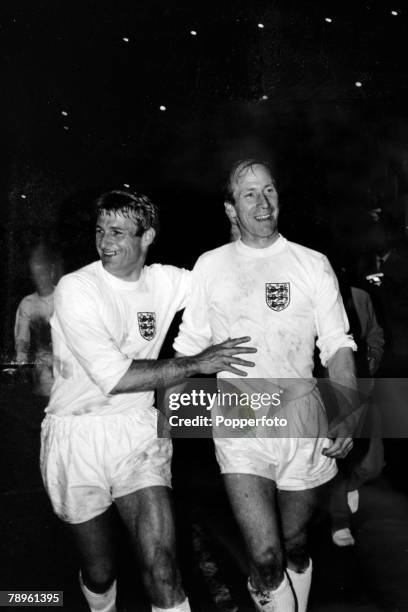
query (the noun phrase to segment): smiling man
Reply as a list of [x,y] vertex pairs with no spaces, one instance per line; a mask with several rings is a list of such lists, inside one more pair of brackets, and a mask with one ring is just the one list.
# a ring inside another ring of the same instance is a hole
[[112,191],[102,195],[96,202],[96,246],[100,260],[62,278],[56,290],[54,315],[51,321],[53,342],[55,381],[42,430],[41,467],[44,483],[56,514],[67,523],[79,550],[81,562],[80,584],[91,611],[112,612],[116,610],[116,582],[114,520],[113,503],[128,531],[154,611],[188,612],[190,608],[184,593],[175,557],[175,538],[170,493],[171,439],[157,439],[157,412],[154,406],[154,388],[183,380],[187,376],[213,373],[224,370],[246,374],[235,366],[253,366],[238,354],[256,352],[252,347],[239,346],[250,338],[229,339],[226,335],[223,342],[188,358],[156,360],[175,313],[184,307],[190,288],[191,280],[189,271],[158,264],[146,267],[145,260],[158,228],[158,213],[156,207],[146,196],[122,191]]
[[[251,386],[268,389],[273,381],[291,393],[280,412],[289,422],[287,433],[265,436],[265,430],[250,438],[214,437],[216,453],[232,508],[246,543],[250,565],[249,590],[257,609],[266,612],[302,612],[306,610],[312,571],[312,564],[306,546],[306,528],[314,510],[320,486],[332,479],[336,472],[335,458],[345,456],[353,445],[350,438],[328,439],[323,405],[312,376],[314,347],[316,339],[323,365],[328,367],[330,378],[348,387],[355,385],[352,338],[347,335],[348,323],[335,276],[326,257],[322,254],[286,240],[278,231],[279,202],[274,179],[267,163],[246,159],[236,164],[230,173],[226,191],[225,208],[230,220],[240,229],[241,239],[202,255],[194,267],[192,291],[174,347],[178,355],[191,355],[226,336],[249,334],[257,350],[255,366],[251,372]],[[218,376],[231,379],[236,388],[243,387],[236,373],[224,372]]]

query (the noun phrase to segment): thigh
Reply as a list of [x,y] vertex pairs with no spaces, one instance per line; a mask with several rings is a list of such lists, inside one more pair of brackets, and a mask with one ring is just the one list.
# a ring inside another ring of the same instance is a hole
[[285,539],[292,537],[296,534],[301,532],[305,532],[307,526],[311,519],[316,508],[321,491],[321,487],[314,487],[316,488],[297,491],[278,490],[278,499],[283,535]]
[[248,474],[223,474],[224,481],[231,506],[235,517],[241,530],[249,552],[252,557],[256,556],[259,551],[263,550],[280,548],[280,540],[276,501],[276,486],[274,481],[260,476]]
[[144,488],[130,494],[114,499],[119,513],[131,537],[133,546],[139,559],[144,563],[150,565],[158,551],[167,550],[171,555],[175,550],[175,535],[173,507],[170,488],[162,486],[154,486]]

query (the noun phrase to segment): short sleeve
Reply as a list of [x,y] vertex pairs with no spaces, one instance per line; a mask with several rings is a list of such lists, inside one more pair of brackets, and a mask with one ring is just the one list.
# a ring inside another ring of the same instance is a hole
[[189,297],[188,297],[178,335],[175,340],[173,346],[175,351],[188,356],[197,354],[206,348],[211,344],[212,338],[211,330],[209,320],[209,309],[205,276],[200,258],[194,268],[190,278],[191,290]]
[[357,348],[352,336],[348,334],[349,330],[349,323],[340,293],[336,276],[327,258],[323,255],[316,278],[316,289],[314,301],[314,311],[317,334],[317,340],[316,344],[320,351],[320,357],[322,365],[326,367],[329,360],[339,349],[348,347],[356,352]]
[[63,341],[89,377],[101,390],[105,394],[109,394],[129,368],[132,360],[123,354],[111,336],[102,319],[98,305],[101,300],[96,288],[87,286],[81,279],[73,277],[65,277],[60,282],[55,293],[55,311],[51,322],[55,333],[61,335]]

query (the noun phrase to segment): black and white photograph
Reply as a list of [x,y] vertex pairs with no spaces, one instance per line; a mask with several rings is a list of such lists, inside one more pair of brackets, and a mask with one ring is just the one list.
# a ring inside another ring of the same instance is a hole
[[0,609],[53,608],[74,612],[408,612],[408,215],[408,6],[400,0],[219,0],[119,0],[3,0],[0,8],[2,145],[0,183],[2,206],[0,277]]

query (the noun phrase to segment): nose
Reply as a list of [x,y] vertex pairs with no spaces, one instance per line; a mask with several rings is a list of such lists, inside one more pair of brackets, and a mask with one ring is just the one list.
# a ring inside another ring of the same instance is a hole
[[260,193],[258,199],[258,204],[263,208],[269,208],[271,203],[266,194],[262,193]]
[[106,234],[99,236],[99,245],[100,249],[104,250],[106,248],[110,247],[112,243],[112,240],[110,236]]

